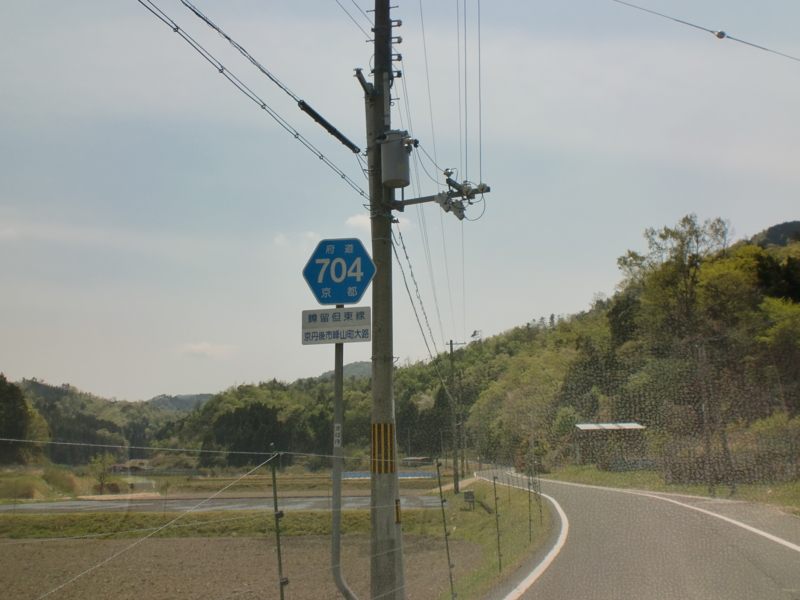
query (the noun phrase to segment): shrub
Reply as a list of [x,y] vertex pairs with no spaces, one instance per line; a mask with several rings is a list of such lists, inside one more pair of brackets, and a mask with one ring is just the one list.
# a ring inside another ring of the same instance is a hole
[[49,468],[44,471],[43,478],[50,486],[55,488],[62,492],[70,494],[75,493],[78,488],[78,481],[72,474],[62,469],[53,468]]
[[0,498],[9,499],[31,499],[35,497],[36,487],[34,483],[30,481],[24,481],[17,479],[13,479],[0,482]]

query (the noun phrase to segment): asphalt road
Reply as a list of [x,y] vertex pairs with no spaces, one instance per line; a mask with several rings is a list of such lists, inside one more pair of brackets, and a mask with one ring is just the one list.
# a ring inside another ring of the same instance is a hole
[[[265,510],[272,511],[274,506],[272,498],[221,498],[205,501],[196,499],[168,499],[165,504],[164,499],[108,500],[86,500],[28,503],[13,505],[0,505],[0,514],[55,514],[105,512],[183,512],[191,510],[195,512],[216,511],[252,511]],[[279,497],[279,509],[286,511],[296,510],[319,511],[331,511],[331,498],[326,496],[319,497]],[[400,498],[402,509],[440,508],[439,497],[428,496],[405,496]],[[342,497],[342,509],[369,509],[370,501],[369,496]]]
[[[559,524],[555,527],[547,546],[513,577],[489,596],[486,600],[566,600],[571,599],[602,600],[785,600],[800,599],[800,518],[782,513],[773,507],[751,503],[651,493],[627,493],[623,491],[543,481],[541,490],[561,506],[568,522],[567,536],[561,549],[549,565],[525,592],[513,589],[542,561],[558,540]],[[515,477],[498,475],[500,483],[515,483]],[[553,505],[554,520],[559,521],[558,512]]]

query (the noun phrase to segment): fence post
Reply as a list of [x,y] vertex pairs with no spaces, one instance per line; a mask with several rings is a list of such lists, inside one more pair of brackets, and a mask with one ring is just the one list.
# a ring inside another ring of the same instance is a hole
[[498,504],[499,497],[497,495],[496,484],[497,486],[497,478],[496,474],[493,478],[494,502],[495,506],[496,524],[497,538],[498,558],[499,572],[502,572],[502,558],[500,537],[501,537]]
[[272,482],[273,491],[274,511],[276,542],[277,561],[279,580],[279,586],[280,600],[284,600],[284,588],[289,582],[288,578],[284,578],[282,572],[282,560],[280,540],[280,520],[284,516],[283,511],[279,511],[278,506],[278,496],[276,478],[276,465],[274,459],[276,455],[273,455],[273,459],[271,460]]
[[445,537],[445,541],[447,557],[451,596],[454,599],[457,595],[454,590],[453,572],[454,566],[451,561],[451,556],[449,548],[449,539],[450,533],[447,526],[445,509],[444,507],[445,501],[442,489],[440,468],[441,464],[438,458],[436,462],[437,470],[437,475],[439,490],[443,525]]

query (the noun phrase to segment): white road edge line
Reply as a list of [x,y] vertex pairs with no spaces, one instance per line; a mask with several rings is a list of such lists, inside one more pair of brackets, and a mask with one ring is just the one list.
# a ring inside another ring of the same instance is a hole
[[590,488],[601,489],[620,493],[624,493],[652,498],[675,504],[719,519],[742,528],[786,547],[796,552],[800,553],[800,546],[751,526],[722,515],[669,498],[654,494],[640,491],[589,485],[548,479],[545,481],[559,484]]
[[[513,590],[507,595],[502,600],[518,600],[538,579],[552,563],[558,555],[565,544],[569,530],[569,522],[567,517],[561,506],[555,499],[548,495],[540,493],[541,496],[549,500],[555,507],[559,515],[561,523],[561,529],[556,543],[544,558],[530,574]],[[476,472],[474,476],[480,479],[487,481],[484,477],[478,476]],[[501,485],[509,485],[507,484],[501,483]],[[515,477],[519,476],[515,473]]]
[[548,499],[555,507],[559,515],[561,522],[561,530],[556,543],[550,551],[531,573],[513,590],[502,600],[518,600],[538,579],[545,571],[555,559],[565,544],[569,530],[569,522],[565,513],[557,501],[552,497],[545,494],[540,495]]
[[686,504],[673,499],[660,497],[652,494],[644,493],[640,493],[636,495],[639,495],[658,499],[694,510],[725,521],[777,543],[797,552],[800,552],[800,546],[794,544],[788,541],[758,529],[725,516],[697,507]]

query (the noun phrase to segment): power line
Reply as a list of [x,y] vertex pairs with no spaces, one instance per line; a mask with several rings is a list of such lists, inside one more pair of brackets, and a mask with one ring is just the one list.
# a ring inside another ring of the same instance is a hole
[[481,0],[477,0],[477,19],[478,41],[477,45],[478,49],[478,127],[479,149],[479,182],[483,182],[482,167],[482,36],[481,25],[482,21],[481,14]]
[[364,17],[370,24],[370,25],[374,25],[373,21],[355,1],[356,0],[351,0],[352,4],[359,10]]
[[187,0],[181,0],[182,4],[195,14],[199,18],[205,22],[208,26],[216,31],[219,35],[225,39],[246,58],[264,74],[296,102],[300,102],[301,99],[264,67],[249,53],[240,45],[224,32],[193,5]]
[[[179,448],[140,446],[133,446],[89,443],[43,440],[37,440],[13,438],[0,438],[0,442],[28,443],[28,444],[51,445],[74,446],[100,448],[106,449],[135,450],[142,450],[158,452],[178,452],[212,454],[229,454],[259,456],[263,456],[276,453],[280,455],[293,456],[303,456],[332,458],[333,455],[284,451],[246,451]],[[354,460],[358,460],[362,457],[348,457],[343,457]]]
[[457,76],[458,98],[459,156],[459,167],[462,173],[465,173],[463,156],[464,148],[464,143],[463,136],[464,134],[462,108],[462,75],[461,70],[462,66],[461,59],[461,47],[460,24],[461,20],[460,13],[460,0],[455,0],[456,8],[457,59]]
[[611,0],[617,3],[625,5],[682,24],[711,33],[720,39],[728,39],[759,49],[788,58],[800,62],[799,58],[786,54],[758,45],[730,36],[726,32],[719,30],[716,31],[675,18],[632,4],[619,0]]
[[334,0],[339,6],[351,20],[361,31],[365,36],[368,42],[370,40],[370,36],[343,5],[338,0]]
[[[398,240],[394,235],[394,229],[392,233],[394,240],[393,248],[398,265],[400,268],[404,283],[412,305],[413,310],[421,332],[430,358],[433,360],[434,357],[430,350],[426,336],[416,308],[416,304],[414,301],[406,278],[404,269],[397,250]],[[426,312],[423,305],[418,285],[414,276],[409,257],[399,227],[395,224],[400,241],[400,244],[403,249],[407,261],[409,265],[409,271],[416,290],[416,295],[423,313],[430,337],[437,355],[439,354]]]
[[150,0],[136,0],[144,7],[167,25],[193,48],[221,74],[240,91],[265,111],[282,127],[336,173],[355,191],[364,198],[369,200],[368,194],[345,173],[321,152],[309,141],[268,105],[254,92],[235,76],[201,45],[185,32]]
[[[439,370],[437,360],[430,351],[426,336],[421,322],[406,278],[405,273],[396,248],[397,244],[397,238],[395,238],[393,229],[392,233],[393,239],[392,249],[393,248],[396,260],[401,270],[404,283],[412,305],[413,310],[425,343],[430,359],[430,364],[432,364],[442,387],[451,403],[455,406],[455,401],[446,383]],[[416,290],[418,300],[425,319],[432,342],[438,357],[439,351],[436,347],[435,342],[419,291],[408,254],[400,232],[399,227],[395,224],[400,240]]]
[[267,70],[262,65],[240,45],[224,32],[207,17],[186,0],[180,1],[195,14],[199,18],[226,40],[265,75],[285,92],[294,100],[296,101],[300,109],[307,114],[334,137],[354,153],[359,154],[361,150],[304,101],[297,96]]
[[430,123],[432,140],[434,156],[436,156],[436,144],[433,109],[430,81],[429,68],[424,18],[422,4],[422,0],[419,0],[420,18],[421,29],[423,45],[423,53],[425,65],[427,92],[429,108]]

